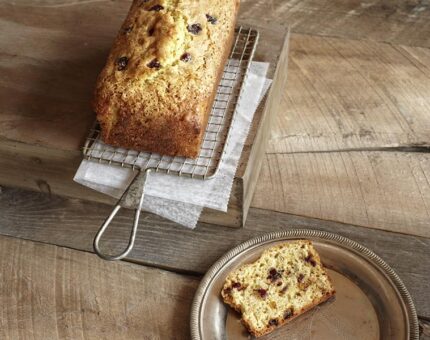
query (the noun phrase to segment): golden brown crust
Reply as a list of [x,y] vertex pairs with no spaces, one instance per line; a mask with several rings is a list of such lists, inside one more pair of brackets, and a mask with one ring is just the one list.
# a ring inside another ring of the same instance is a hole
[[[102,139],[108,144],[143,151],[155,152],[167,155],[180,155],[194,158],[198,155],[214,97],[230,50],[234,35],[235,18],[238,10],[239,0],[206,0],[197,2],[189,0],[151,0],[142,2],[135,0],[109,54],[107,62],[98,79],[93,105],[102,129]],[[198,33],[193,33],[190,25],[199,24]],[[183,54],[188,54],[192,60],[182,61]],[[216,23],[211,22],[207,14],[216,18]]]

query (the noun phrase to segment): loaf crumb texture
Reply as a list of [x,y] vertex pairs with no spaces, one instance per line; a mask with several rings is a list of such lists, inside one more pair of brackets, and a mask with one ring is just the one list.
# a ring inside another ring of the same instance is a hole
[[334,288],[322,264],[318,254],[310,241],[306,240],[298,240],[277,245],[266,250],[256,262],[243,265],[229,274],[226,280],[221,293],[225,302],[242,314],[242,321],[251,333],[256,336],[260,336],[269,333],[279,326],[289,321],[334,295]]

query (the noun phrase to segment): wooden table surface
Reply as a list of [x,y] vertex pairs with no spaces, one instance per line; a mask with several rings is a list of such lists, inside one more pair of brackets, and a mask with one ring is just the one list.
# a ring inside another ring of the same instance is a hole
[[[201,223],[194,231],[185,229],[154,215],[144,214],[142,227],[137,236],[136,246],[127,260],[115,263],[102,261],[91,253],[95,232],[112,207],[107,205],[53,195],[45,183],[37,183],[40,193],[9,187],[2,188],[0,197],[0,339],[189,339],[189,308],[199,280],[212,263],[234,245],[266,232],[302,227],[330,231],[350,238],[372,249],[397,271],[412,295],[420,318],[422,338],[430,339],[430,5],[427,1],[265,0],[242,1],[241,15],[254,25],[278,34],[289,24],[292,30],[290,49],[288,82],[272,132],[246,225],[241,230]],[[51,29],[60,37],[65,33],[57,28],[60,24],[76,33],[88,32],[85,41],[91,42],[91,17],[100,13],[106,15],[111,7],[120,6],[126,11],[129,1],[26,0],[17,2],[6,1],[0,2],[0,26],[11,34],[1,39],[13,53],[6,53],[0,45],[0,128],[2,135],[19,140],[44,135],[34,130],[39,112],[46,112],[52,124],[60,124],[54,113],[62,107],[50,107],[50,96],[58,95],[56,88],[63,78],[71,95],[60,99],[70,107],[74,95],[91,91],[66,73],[58,74],[63,55],[73,53],[83,41],[78,33],[74,45],[54,46],[48,41],[31,41],[32,36]],[[114,250],[122,249],[132,218],[124,211],[107,236],[107,245]],[[43,50],[57,48],[59,57],[52,65],[53,73],[34,80],[33,66],[40,61]],[[23,78],[48,85],[52,91],[30,98]],[[18,118],[6,110],[12,102],[20,113]],[[22,67],[19,79],[11,76],[11,67]],[[13,34],[14,27],[26,32],[25,36]],[[84,16],[76,18],[83,8],[89,8]],[[60,131],[66,142],[70,131]],[[7,96],[11,87],[18,96]],[[107,15],[105,20],[122,21]],[[71,115],[71,132],[76,121]],[[22,20],[22,12],[32,13]],[[94,75],[81,74],[83,80]],[[44,141],[34,139],[35,146]]]

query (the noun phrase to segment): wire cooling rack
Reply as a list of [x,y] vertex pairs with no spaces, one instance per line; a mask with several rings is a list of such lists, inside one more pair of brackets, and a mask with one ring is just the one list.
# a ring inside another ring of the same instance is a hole
[[228,139],[228,133],[236,111],[236,107],[240,97],[241,89],[247,74],[248,69],[253,57],[258,40],[258,31],[251,28],[246,28],[239,26],[235,31],[234,43],[220,83],[218,87],[199,155],[196,159],[190,159],[183,157],[164,156],[156,153],[142,152],[109,146],[103,143],[100,138],[100,127],[96,122],[87,137],[83,150],[84,157],[89,160],[140,170],[150,169],[153,171],[201,179],[210,179],[215,175],[220,165]]
[[[190,159],[183,157],[171,157],[154,153],[142,152],[113,147],[103,143],[100,138],[100,129],[97,124],[92,128],[83,149],[84,156],[89,160],[131,168],[139,171],[134,179],[127,188],[109,216],[101,226],[94,240],[94,249],[97,255],[106,260],[118,260],[124,258],[133,248],[144,198],[144,189],[148,172],[160,172],[173,175],[190,177],[200,179],[208,179],[213,178],[220,166],[228,140],[228,134],[235,116],[244,81],[246,77],[258,40],[258,31],[250,28],[238,27],[235,31],[234,43],[215,98],[199,155],[196,159]],[[102,252],[99,245],[101,238],[115,216],[122,207],[136,207],[132,231],[126,249],[117,255],[110,255]]]

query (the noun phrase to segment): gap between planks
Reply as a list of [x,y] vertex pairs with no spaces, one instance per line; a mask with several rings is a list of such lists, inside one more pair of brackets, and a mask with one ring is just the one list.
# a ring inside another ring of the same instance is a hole
[[[128,259],[139,263],[156,267],[168,268],[174,271],[203,274],[219,258],[227,251],[240,243],[268,232],[287,230],[291,228],[308,228],[329,231],[352,239],[373,250],[397,271],[413,297],[420,315],[430,317],[430,308],[427,278],[430,274],[430,239],[388,232],[339,223],[296,216],[253,208],[250,212],[245,228],[236,229],[200,223],[195,230],[186,229],[155,215],[144,213],[144,220],[137,233],[135,247]],[[35,240],[82,250],[91,251],[93,239],[98,228],[111,210],[110,206],[96,203],[64,198],[14,189],[4,188],[0,198],[0,234]],[[128,237],[132,220],[131,213],[124,210],[119,215],[112,227],[107,233],[102,245],[114,253],[123,248]]]
[[413,152],[358,152],[347,152],[275,154],[266,154],[251,206],[259,208],[318,218],[324,220],[331,220],[368,227],[404,233],[430,237],[430,153]]
[[288,83],[280,104],[280,111],[272,130],[272,135],[267,151],[271,153],[324,150],[392,147],[426,146],[430,144],[430,120],[428,114],[430,107],[427,90],[430,86],[430,49],[425,49],[396,46],[366,41],[356,41],[291,34]]
[[266,152],[266,155],[275,155],[304,154],[328,153],[347,152],[361,152],[365,151],[372,152],[378,151],[379,152],[389,152],[420,153],[430,153],[430,146],[417,146],[409,145],[411,146],[387,147],[383,147],[351,148],[328,150],[301,151],[279,152]]
[[112,263],[101,260],[94,255],[61,247],[10,238],[2,236],[0,240],[0,266],[2,277],[0,288],[0,338],[5,339],[134,339],[189,339],[189,315],[193,296],[198,284],[198,280],[176,274],[121,262]]

